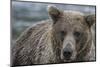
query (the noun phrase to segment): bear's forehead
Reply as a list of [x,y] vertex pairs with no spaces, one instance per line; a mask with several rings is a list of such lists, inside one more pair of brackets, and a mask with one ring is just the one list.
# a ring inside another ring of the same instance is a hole
[[74,20],[78,21],[79,20],[83,20],[84,18],[84,14],[80,12],[76,11],[66,11],[63,13],[63,17],[66,19],[70,20]]
[[69,29],[73,28],[80,29],[81,30],[87,28],[87,26],[84,16],[84,14],[80,12],[70,11],[65,11],[63,14],[62,18],[58,20],[57,24],[56,22],[56,27],[60,26],[58,27],[61,29],[68,29],[71,28]]
[[77,25],[75,26],[80,25],[86,25],[85,21],[86,23],[86,21],[83,13],[74,11],[65,11],[63,14],[62,18],[60,20],[61,22],[59,23],[67,25],[71,24],[72,25]]
[[66,23],[66,24],[62,22],[63,23],[57,24],[56,23],[56,27],[55,25],[56,29],[63,30],[68,30],[66,31],[71,30],[80,30],[81,31],[87,29],[87,26],[86,26],[82,24],[76,24],[72,23],[74,24],[70,23]]

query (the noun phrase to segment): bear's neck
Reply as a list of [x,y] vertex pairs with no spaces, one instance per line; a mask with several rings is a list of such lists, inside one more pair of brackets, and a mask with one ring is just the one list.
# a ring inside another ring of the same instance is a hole
[[[57,63],[58,62],[60,57],[59,58],[60,54],[59,56],[59,51],[57,50],[59,50],[57,46],[58,43],[55,38],[53,34],[52,33],[52,29],[50,26],[48,30],[47,28],[47,30],[42,36],[44,37],[40,37],[43,39],[40,39],[40,44],[42,44],[38,47],[40,47],[38,50],[38,54],[37,52],[38,56],[38,59],[37,60],[39,64],[52,63]],[[51,28],[51,29],[50,30],[50,28]],[[43,40],[43,41],[42,42],[42,40]],[[42,45],[43,45],[43,46],[42,47]]]

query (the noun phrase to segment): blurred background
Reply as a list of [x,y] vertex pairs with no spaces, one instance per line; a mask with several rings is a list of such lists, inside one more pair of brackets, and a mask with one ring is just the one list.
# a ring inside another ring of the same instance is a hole
[[[12,42],[14,42],[20,35],[23,31],[31,25],[39,21],[44,20],[49,18],[47,10],[47,6],[50,5],[54,5],[59,8],[63,10],[71,10],[80,11],[86,14],[95,14],[95,6],[91,6],[87,5],[83,6],[84,5],[79,5],[65,4],[55,4],[45,3],[31,2],[26,2],[16,1],[12,1],[11,14],[11,27],[12,31],[11,29],[12,35]],[[93,28],[94,34],[95,32],[95,25]]]

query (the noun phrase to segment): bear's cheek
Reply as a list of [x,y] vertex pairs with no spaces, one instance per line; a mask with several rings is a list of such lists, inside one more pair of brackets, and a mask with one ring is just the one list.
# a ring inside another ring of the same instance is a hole
[[88,37],[86,33],[85,34],[81,36],[82,37],[77,40],[76,41],[76,48],[77,52],[80,51],[83,47],[84,49],[84,45],[85,45],[87,41],[87,37]]

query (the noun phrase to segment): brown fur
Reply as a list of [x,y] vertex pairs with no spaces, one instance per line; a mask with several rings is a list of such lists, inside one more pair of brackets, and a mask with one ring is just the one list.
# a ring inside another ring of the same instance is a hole
[[[95,60],[95,57],[90,55],[94,53],[92,53],[90,54],[91,51],[94,52],[90,49],[95,48],[92,45],[92,40],[91,27],[93,23],[90,23],[88,18],[88,22],[87,24],[87,19],[84,14],[80,13],[81,12],[70,11],[66,11],[64,12],[56,8],[51,6],[52,7],[49,7],[48,11],[51,18],[51,19],[40,22],[35,25],[34,25],[29,28],[17,39],[15,44],[13,48],[12,49],[12,65],[25,65],[38,64],[55,63],[65,62],[69,62],[69,61],[65,60],[63,56],[62,55],[62,51],[65,47],[69,40],[67,39],[70,39],[73,44],[74,45],[71,45],[72,50],[74,51],[73,54],[74,55],[72,59],[70,59],[70,63],[71,62],[76,61],[88,61]],[[75,37],[74,32],[77,32],[75,31],[81,32],[81,36],[78,38]],[[61,35],[61,33],[63,30],[63,35]],[[95,21],[90,21],[93,22]],[[91,58],[92,56],[92,60]]]

